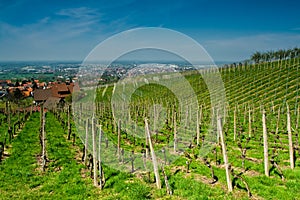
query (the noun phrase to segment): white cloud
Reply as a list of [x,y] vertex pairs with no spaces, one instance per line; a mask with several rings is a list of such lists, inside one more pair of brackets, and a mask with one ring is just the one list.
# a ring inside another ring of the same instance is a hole
[[[46,59],[83,59],[88,54],[90,50],[102,40],[106,38],[112,31],[110,26],[101,21],[102,14],[95,9],[83,7],[79,8],[65,9],[59,11],[52,16],[47,16],[39,20],[35,23],[18,26],[11,25],[0,21],[0,41],[1,45],[0,52],[0,60],[33,60],[37,59],[41,60]],[[119,20],[110,22],[114,25],[114,31],[120,31],[126,25],[124,21]]]
[[[45,16],[34,23],[30,24],[24,24],[20,26],[16,26],[0,21],[0,60],[32,60],[37,59],[41,60],[46,59],[82,59],[100,42],[115,33],[131,28],[136,26],[133,24],[128,24],[132,16],[127,16],[114,20],[107,19],[105,13],[100,13],[97,9],[84,7],[78,8],[71,8],[59,10],[50,16]],[[280,33],[272,34],[268,33],[244,36],[239,36],[236,32],[235,36],[230,36],[226,32],[223,36],[222,33],[218,34],[218,39],[212,39],[213,36],[204,33],[206,39],[200,38],[197,40],[208,52],[215,61],[237,61],[249,58],[252,53],[256,51],[262,51],[283,48],[292,48],[296,46],[300,47],[300,34],[296,30],[300,29],[295,27],[293,32],[289,33]]]
[[91,19],[96,18],[101,15],[100,14],[97,10],[98,9],[93,9],[85,7],[81,7],[77,8],[73,8],[63,9],[59,11],[56,13],[57,15],[66,16],[72,18],[77,18],[81,19],[86,18]]

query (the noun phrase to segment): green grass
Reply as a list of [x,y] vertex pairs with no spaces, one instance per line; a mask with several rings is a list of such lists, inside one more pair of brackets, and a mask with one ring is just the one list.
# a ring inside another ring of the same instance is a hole
[[[262,121],[261,104],[267,112],[268,139],[269,147],[269,157],[271,157],[274,146],[280,147],[277,151],[278,155],[276,159],[277,163],[283,171],[284,175],[287,176],[289,164],[288,140],[286,130],[286,102],[289,104],[291,112],[292,128],[295,129],[297,115],[296,111],[298,107],[299,101],[297,96],[299,92],[300,85],[299,74],[299,59],[278,62],[264,63],[242,67],[236,67],[229,69],[219,69],[224,84],[228,106],[226,120],[224,124],[224,131],[226,131],[226,139],[229,161],[233,167],[238,169],[237,173],[243,171],[242,166],[241,151],[237,145],[239,141],[243,147],[247,147],[246,158],[256,159],[256,162],[247,160],[245,162],[245,168],[249,171],[255,173],[254,175],[243,175],[249,184],[250,189],[254,196],[270,199],[277,199],[284,198],[288,199],[299,198],[298,191],[294,190],[299,185],[295,184],[300,180],[298,176],[293,177],[291,176],[282,181],[276,173],[272,172],[270,178],[264,177],[262,130]],[[184,117],[185,113],[181,113],[175,96],[168,88],[155,84],[147,84],[137,88],[131,97],[130,108],[130,112],[132,120],[143,126],[144,117],[149,118],[151,128],[152,123],[153,104],[160,104],[166,109],[168,124],[164,122],[164,126],[160,130],[159,140],[155,140],[156,136],[152,136],[156,149],[165,144],[169,135],[172,144],[173,136],[174,124],[172,120],[172,114],[176,109],[177,113],[177,128],[184,125],[179,123],[180,117]],[[212,128],[210,122],[211,118],[210,101],[210,92],[214,93],[215,91],[208,91],[206,84],[203,79],[199,74],[192,72],[184,72],[185,77],[192,86],[203,109],[203,114],[201,132],[205,137]],[[117,141],[117,135],[115,132],[110,98],[111,99],[113,87],[109,86],[104,93],[104,88],[99,88],[97,98],[98,106],[98,117],[103,125],[103,129],[112,141]],[[193,161],[191,165],[192,170],[192,174],[198,174],[206,177],[210,177],[210,170],[201,162],[197,161]],[[221,191],[226,191],[225,170],[221,165],[216,165],[214,169],[220,183],[225,186]],[[187,197],[194,198],[193,193],[195,189],[186,188],[187,191],[180,191],[186,180],[182,180],[181,186],[176,186],[175,193],[182,197]],[[132,145],[132,137],[127,137],[126,141],[127,145],[123,145],[125,138],[124,132],[122,135],[122,147],[140,151],[140,142],[136,143],[137,147]],[[281,106],[281,117],[279,123],[279,137],[283,145],[275,138],[271,131],[275,131],[277,120],[277,110]],[[237,130],[238,134],[236,142],[233,139],[233,116],[235,107],[237,107]],[[236,195],[242,192],[241,198],[247,197],[243,189],[236,188],[232,196],[227,196],[220,192],[227,198],[236,198]],[[252,130],[250,142],[246,145],[249,129],[248,130],[249,123],[248,114],[249,108],[251,111],[251,126]],[[215,155],[211,151],[207,156],[211,163],[215,163]],[[220,146],[217,145],[218,158],[222,165],[223,161]],[[174,162],[174,167],[179,166],[185,166],[185,159]],[[133,129],[122,125],[123,130],[126,129],[129,135],[135,132]],[[300,163],[297,158],[294,173],[297,174]],[[293,131],[293,139],[294,143],[297,141],[296,134],[300,129]],[[199,148],[194,147],[190,153],[197,155]],[[195,119],[189,122],[191,126],[196,126]],[[199,109],[192,105],[191,112]],[[212,195],[208,192],[204,192],[204,195],[211,197]],[[213,81],[211,76],[207,75],[208,81]],[[191,131],[191,139],[196,132]],[[170,175],[171,179],[177,177],[177,175]],[[182,86],[178,85],[179,88],[186,89]],[[130,82],[127,87],[131,87]],[[194,186],[197,188],[201,186]]]
[[0,166],[0,188],[1,194],[0,199],[79,199],[96,198],[97,189],[93,187],[91,181],[81,178],[81,169],[85,167],[75,161],[75,150],[71,147],[71,143],[64,138],[64,132],[60,125],[55,119],[52,114],[47,113],[46,124],[47,146],[46,146],[48,158],[50,161],[45,173],[41,171],[41,167],[38,165],[37,158],[40,152],[39,139],[39,113],[35,113],[26,124],[22,132],[14,140],[12,144],[13,146],[11,156],[4,161]]
[[[221,164],[216,164],[215,155],[212,151],[205,156],[212,165],[215,174],[218,178],[218,182],[212,185],[207,182],[211,179],[211,173],[209,168],[205,166],[201,158],[192,160],[189,172],[186,172],[186,164],[187,158],[183,155],[177,160],[165,169],[173,194],[172,196],[167,196],[163,178],[161,175],[162,189],[156,189],[154,175],[150,173],[150,179],[145,175],[138,175],[117,171],[104,163],[104,171],[106,179],[106,183],[103,190],[94,187],[85,166],[80,162],[82,145],[81,141],[77,138],[75,147],[67,139],[67,128],[61,126],[61,122],[67,119],[66,113],[60,112],[61,119],[57,120],[52,113],[47,113],[46,129],[47,141],[47,154],[49,161],[45,172],[41,171],[36,159],[40,152],[38,137],[39,121],[39,114],[35,113],[26,124],[25,128],[12,142],[11,156],[0,165],[0,199],[18,198],[23,199],[146,199],[248,199],[243,183],[239,179],[232,193],[228,193],[220,145],[216,145],[217,157]],[[291,111],[292,126],[295,130],[297,116],[295,111],[298,107],[299,102],[297,98],[299,87],[299,60],[295,60],[296,64],[292,61],[283,61],[281,66],[276,63],[262,64],[219,70],[225,85],[228,107],[228,115],[224,124],[229,161],[234,168],[236,173],[243,172],[242,165],[241,152],[238,146],[238,142],[247,147],[246,157],[257,161],[245,160],[245,166],[247,171],[242,174],[255,198],[270,199],[300,199],[300,181],[299,158],[294,170],[289,169],[289,160],[288,143],[286,129],[286,113],[285,102],[289,103]],[[174,124],[172,117],[175,109],[177,114],[177,127],[185,125],[179,123],[180,116],[186,113],[181,113],[175,95],[165,87],[155,84],[148,84],[137,89],[132,96],[129,110],[133,121],[137,121],[139,126],[143,127],[143,117],[148,117],[152,129],[152,114],[153,104],[161,104],[165,108],[167,120],[159,131],[158,140],[153,135],[153,142],[157,150],[166,143],[168,136],[172,147]],[[98,88],[96,99],[97,103],[97,116],[107,137],[116,144],[117,140],[111,108],[111,98],[113,86]],[[209,93],[206,85],[201,77],[193,72],[182,73],[192,86],[203,109],[201,136],[206,136],[212,128],[210,124],[211,116]],[[269,177],[264,176],[261,113],[261,103],[267,112],[268,141],[270,158],[275,144],[280,147],[277,151],[278,155],[276,160],[286,178],[283,182],[273,170]],[[144,138],[134,138],[134,127],[126,127],[122,125],[122,136],[121,147],[129,151],[133,149],[137,152],[141,152]],[[271,131],[275,131],[277,119],[277,109],[282,106],[278,137],[283,142],[282,146]],[[235,105],[237,109],[237,125],[238,133],[237,140],[233,141],[233,118]],[[248,136],[248,109],[251,109],[252,132],[250,142],[246,143]],[[195,146],[186,150],[192,157],[199,156],[200,148]],[[90,103],[88,96],[92,96],[93,91],[86,91],[89,95],[79,101],[83,104]],[[296,133],[300,131],[299,126],[297,130],[293,131],[293,141],[296,142]],[[191,141],[196,142],[192,137],[196,134],[191,130],[187,130],[191,135]],[[195,120],[189,120],[189,126],[196,126]],[[76,131],[74,122],[72,122],[72,131]],[[194,111],[199,108],[191,106],[190,110]],[[105,152],[111,157],[115,152]],[[177,85],[180,89],[185,90],[184,86]],[[274,104],[275,111],[271,110]],[[83,134],[77,136],[84,138]]]

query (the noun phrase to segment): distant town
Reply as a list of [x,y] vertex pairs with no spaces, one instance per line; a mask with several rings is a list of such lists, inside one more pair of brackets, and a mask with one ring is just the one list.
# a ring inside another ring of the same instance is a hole
[[154,73],[175,72],[189,70],[193,68],[191,66],[175,64],[135,64],[125,63],[112,64],[108,67],[98,64],[91,64],[83,65],[79,63],[39,62],[9,62],[5,63],[0,63],[0,101],[3,101],[7,100],[13,102],[20,102],[20,100],[28,100],[29,104],[38,105],[42,104],[47,108],[51,108],[61,102],[71,101],[71,96],[74,91],[79,91],[81,87],[83,88],[90,85],[101,85],[113,83],[125,76],[129,77],[137,75]]

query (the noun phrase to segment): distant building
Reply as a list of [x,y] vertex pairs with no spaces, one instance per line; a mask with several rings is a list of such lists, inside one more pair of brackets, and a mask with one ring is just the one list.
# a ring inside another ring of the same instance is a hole
[[46,102],[47,99],[51,97],[52,97],[52,91],[49,87],[49,89],[35,89],[33,93],[34,100],[36,104],[38,104]]
[[60,98],[64,98],[70,95],[71,95],[71,91],[70,90],[66,84],[67,83],[57,83],[51,86],[52,93],[52,96]]
[[56,107],[58,103],[62,103],[66,97],[70,95],[75,91],[79,91],[80,89],[78,83],[72,83],[68,84],[64,83],[59,83],[53,82],[55,83],[49,83],[48,88],[40,89],[36,89],[33,91],[33,95],[35,103],[38,104],[44,103],[45,108],[51,109]]
[[0,85],[1,89],[4,89],[8,87],[8,82],[5,80],[0,80]]

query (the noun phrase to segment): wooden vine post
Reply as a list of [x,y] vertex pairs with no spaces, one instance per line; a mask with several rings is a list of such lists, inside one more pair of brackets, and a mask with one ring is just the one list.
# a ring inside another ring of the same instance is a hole
[[67,110],[68,118],[67,120],[69,121],[67,121],[68,131],[68,140],[70,140],[71,136],[71,131],[72,133],[71,128],[71,124],[70,120],[71,116],[71,105],[68,105],[68,112]]
[[294,149],[293,145],[292,136],[291,125],[290,112],[288,104],[287,105],[287,125],[288,137],[289,145],[290,161],[290,165],[291,169],[294,169]]
[[45,116],[44,107],[42,104],[40,109],[41,115],[41,135],[42,151],[42,167],[43,171],[45,171],[46,159],[46,152],[45,135]]
[[248,124],[249,138],[251,138],[252,128],[252,126],[251,121],[252,123],[251,118],[251,110],[249,106],[249,111],[248,120]]
[[269,167],[268,150],[268,138],[267,134],[266,117],[266,113],[264,109],[262,115],[263,131],[263,136],[264,152],[264,163],[265,175],[269,177]]
[[99,185],[100,189],[103,189],[105,182],[104,173],[102,169],[102,165],[101,162],[102,164],[101,155],[101,149],[102,133],[102,127],[100,124],[99,129],[99,135],[98,152],[99,172]]
[[84,153],[84,159],[85,165],[87,165],[88,159],[88,135],[89,121],[87,117],[86,121],[85,134],[86,134],[85,137]]
[[228,162],[228,158],[227,156],[225,140],[222,129],[222,119],[220,118],[218,118],[217,125],[218,130],[220,139],[221,141],[222,150],[224,162],[226,173],[226,177],[228,189],[229,192],[232,192],[233,190],[232,184],[230,176],[230,167]]
[[298,106],[297,110],[296,123],[295,128],[296,132],[298,132],[299,124],[299,116],[300,110],[300,106]]
[[236,139],[237,127],[236,122],[237,108],[235,105],[234,114],[234,142]]
[[120,156],[121,150],[120,152],[121,140],[121,119],[119,119],[118,122],[118,137],[117,152],[118,159],[120,162],[121,154]]
[[172,195],[172,191],[170,185],[168,181],[168,179],[163,166],[162,165],[162,169],[161,167],[164,178],[165,183],[167,192],[168,195]]
[[157,123],[156,125],[158,117],[158,115],[157,117],[158,113],[158,109],[157,104],[156,106],[153,99],[153,130],[156,136],[156,139],[158,134],[157,127]]
[[197,112],[197,119],[196,126],[197,124],[196,129],[196,135],[197,133],[196,138],[196,143],[198,147],[200,143],[200,122],[201,124],[200,119],[201,121],[202,106],[199,113],[198,109]]
[[148,139],[147,130],[145,127],[145,139],[146,137],[145,146],[145,159],[147,160],[148,159],[149,151],[149,143],[147,137]]
[[175,111],[174,118],[174,123],[173,121],[174,125],[174,135],[173,139],[174,145],[174,153],[176,153],[177,143],[177,126],[176,117],[176,113]]
[[7,118],[8,128],[11,129],[11,115],[10,102],[8,101],[6,101],[6,106]]
[[158,189],[161,189],[161,184],[159,172],[158,165],[154,149],[152,144],[150,131],[149,128],[148,122],[146,118],[145,119],[145,129],[147,134],[147,138],[150,148],[152,160],[154,171],[156,181],[156,185]]
[[18,126],[18,130],[20,130],[21,121],[20,110],[20,103],[18,99],[18,105],[17,103],[18,107],[18,123],[19,121]]
[[96,138],[95,123],[95,119],[93,115],[92,120],[92,136],[93,152],[93,172],[94,186],[98,186],[97,177],[97,157],[96,142]]
[[[11,126],[11,111],[10,102],[8,101],[6,101],[6,110],[7,118],[8,128],[8,132],[9,140],[11,140],[12,131]],[[4,144],[6,144],[6,135],[5,137]]]

